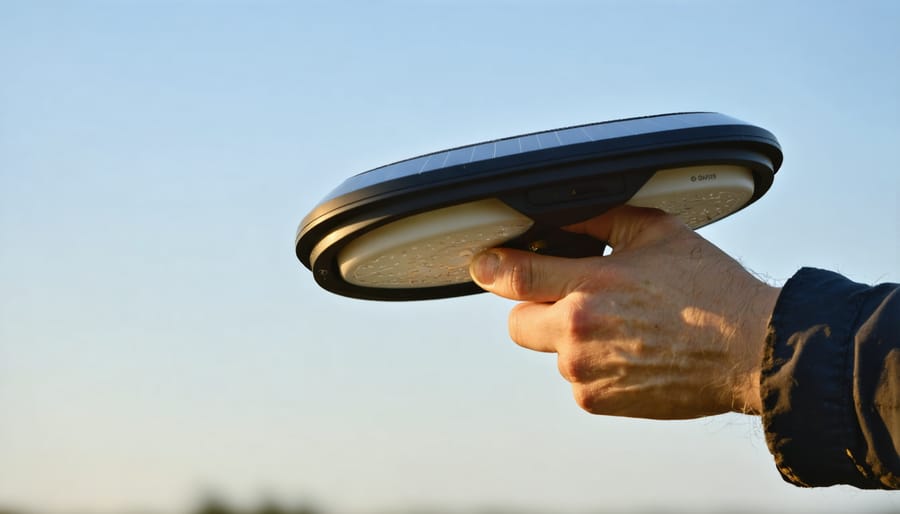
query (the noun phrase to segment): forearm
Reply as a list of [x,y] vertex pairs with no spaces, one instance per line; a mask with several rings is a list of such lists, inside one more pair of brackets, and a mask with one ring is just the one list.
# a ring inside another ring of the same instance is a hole
[[763,421],[768,443],[784,479],[800,486],[822,486],[843,483],[863,488],[900,488],[900,406],[900,341],[900,290],[897,285],[887,284],[875,288],[851,282],[838,275],[818,270],[803,269],[785,285],[772,317],[762,371],[761,386]]

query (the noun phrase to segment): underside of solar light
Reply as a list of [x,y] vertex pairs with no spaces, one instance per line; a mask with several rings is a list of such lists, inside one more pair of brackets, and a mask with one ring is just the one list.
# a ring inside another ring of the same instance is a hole
[[681,218],[689,227],[698,228],[730,215],[753,202],[768,190],[783,157],[775,136],[760,128],[717,113],[682,113],[600,123],[524,135],[438,152],[392,164],[351,177],[321,202],[301,223],[296,240],[297,255],[323,288],[345,296],[381,300],[411,300],[458,296],[482,291],[469,278],[468,265],[475,253],[497,246],[526,249],[552,255],[576,257],[602,254],[605,243],[583,235],[566,232],[561,227],[593,217],[622,204],[662,209]]

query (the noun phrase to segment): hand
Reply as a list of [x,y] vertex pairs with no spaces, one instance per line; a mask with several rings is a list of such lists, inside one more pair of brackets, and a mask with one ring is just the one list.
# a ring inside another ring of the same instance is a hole
[[491,249],[474,258],[470,270],[472,277],[484,290],[522,302],[514,307],[509,316],[509,332],[515,343],[533,350],[558,353],[558,370],[572,385],[576,402],[590,413],[661,419],[684,419],[729,412],[760,413],[759,375],[768,322],[780,290],[758,280],[733,259],[674,218],[654,209],[620,207],[593,219],[566,228],[572,231],[586,234],[608,242],[614,251],[610,256],[568,259],[506,249]]

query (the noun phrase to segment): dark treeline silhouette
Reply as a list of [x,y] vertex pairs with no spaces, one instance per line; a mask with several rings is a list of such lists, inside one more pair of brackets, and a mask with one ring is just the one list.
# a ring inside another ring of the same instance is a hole
[[284,506],[270,500],[264,501],[257,506],[249,509],[242,509],[231,506],[219,498],[212,497],[204,500],[194,509],[189,514],[323,514],[320,510],[309,505],[303,504],[295,506]]

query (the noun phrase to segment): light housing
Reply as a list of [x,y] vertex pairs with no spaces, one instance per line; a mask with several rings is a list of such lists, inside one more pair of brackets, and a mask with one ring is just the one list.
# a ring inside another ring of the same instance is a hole
[[738,211],[761,197],[770,187],[783,158],[775,136],[764,129],[718,113],[678,113],[589,124],[517,136],[440,151],[387,165],[353,176],[325,197],[301,222],[295,239],[297,256],[324,289],[346,296],[377,300],[413,300],[449,297],[482,292],[468,276],[468,262],[475,253],[494,246],[525,249],[569,258],[603,254],[605,243],[584,235],[567,232],[559,228],[594,217],[620,204],[660,208],[682,218],[691,228],[698,228]]

